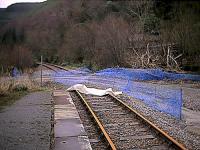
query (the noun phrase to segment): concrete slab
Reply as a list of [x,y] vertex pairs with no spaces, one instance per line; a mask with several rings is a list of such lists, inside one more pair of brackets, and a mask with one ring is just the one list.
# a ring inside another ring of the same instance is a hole
[[92,150],[91,145],[90,147],[90,143],[87,137],[88,136],[80,136],[76,137],[72,137],[58,138],[55,139],[55,149],[58,150]]
[[63,105],[55,105],[54,108],[57,109],[71,109],[69,108],[76,110],[75,106],[73,105],[75,104],[67,104]]
[[77,112],[75,107],[69,107],[66,105],[56,105],[54,110],[54,114],[55,120],[62,119],[67,119],[76,118],[80,119],[79,118],[78,112]]
[[58,120],[56,121],[56,125],[54,129],[55,133],[55,137],[58,138],[56,137],[61,137],[76,136],[82,136],[80,135],[84,136],[83,135],[87,136],[86,132],[85,132],[84,128],[79,119],[68,119],[64,120]]
[[55,96],[54,99],[55,105],[60,105],[71,104],[68,100],[67,102],[67,98],[66,95],[62,95],[64,96]]
[[60,96],[67,95],[67,93],[65,92],[62,91],[64,90],[56,90],[53,92],[53,96]]

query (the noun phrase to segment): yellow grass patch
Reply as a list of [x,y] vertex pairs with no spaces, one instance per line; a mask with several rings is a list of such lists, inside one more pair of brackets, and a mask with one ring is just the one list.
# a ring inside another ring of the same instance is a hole
[[31,90],[35,90],[39,88],[39,85],[32,80],[29,76],[22,76],[17,78],[7,77],[0,77],[0,96],[3,95],[5,95],[9,93],[7,92],[11,92],[17,88],[23,87],[24,89]]

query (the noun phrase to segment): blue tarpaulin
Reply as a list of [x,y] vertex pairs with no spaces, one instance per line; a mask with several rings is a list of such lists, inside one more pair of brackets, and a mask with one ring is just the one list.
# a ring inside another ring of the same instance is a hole
[[20,71],[15,67],[13,67],[13,69],[11,71],[11,76],[13,77],[17,77],[21,75]]

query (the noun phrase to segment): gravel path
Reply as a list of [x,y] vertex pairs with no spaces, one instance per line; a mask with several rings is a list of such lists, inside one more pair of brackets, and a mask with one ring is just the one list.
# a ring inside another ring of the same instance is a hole
[[183,106],[189,109],[197,111],[200,111],[200,89],[191,88],[187,88],[183,87],[182,90],[183,88]]
[[51,114],[51,101],[52,97],[50,92],[34,92],[22,98],[10,107],[6,108],[0,112],[0,149],[5,150],[48,150],[50,146],[50,136],[49,136],[51,128],[51,122],[50,124]]

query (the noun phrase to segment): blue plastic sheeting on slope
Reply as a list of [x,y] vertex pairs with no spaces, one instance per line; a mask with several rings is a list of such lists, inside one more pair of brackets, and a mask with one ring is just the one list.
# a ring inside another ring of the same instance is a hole
[[200,75],[184,74],[177,73],[167,72],[161,69],[137,69],[119,68],[109,68],[97,72],[96,75],[102,76],[106,76],[110,77],[127,79],[132,78],[132,80],[165,80],[163,79],[176,80],[180,79],[187,80],[200,81]]
[[14,67],[11,72],[11,76],[14,77],[19,77],[21,74],[19,70],[15,67]]

